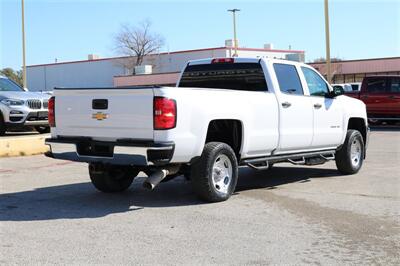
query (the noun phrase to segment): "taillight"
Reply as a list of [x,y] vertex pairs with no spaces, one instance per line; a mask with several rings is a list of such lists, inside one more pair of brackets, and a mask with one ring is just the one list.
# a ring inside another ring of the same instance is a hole
[[220,63],[234,63],[234,58],[214,58],[216,59],[212,59],[211,63],[213,64]]
[[154,129],[157,130],[173,129],[176,125],[176,119],[177,115],[176,102],[175,100],[163,97],[154,97],[153,109],[154,111]]
[[53,95],[48,101],[48,119],[49,125],[50,127],[54,127],[56,126],[55,121],[55,98]]

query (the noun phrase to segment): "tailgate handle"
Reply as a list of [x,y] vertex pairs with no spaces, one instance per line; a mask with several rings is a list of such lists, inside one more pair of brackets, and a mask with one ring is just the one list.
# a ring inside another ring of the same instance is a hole
[[93,99],[92,102],[92,109],[102,110],[107,109],[108,109],[108,100],[106,99]]

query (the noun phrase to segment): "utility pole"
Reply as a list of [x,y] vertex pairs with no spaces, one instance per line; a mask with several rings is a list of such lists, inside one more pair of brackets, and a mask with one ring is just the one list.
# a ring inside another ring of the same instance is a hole
[[226,11],[231,12],[232,12],[233,18],[233,23],[234,39],[234,52],[233,57],[237,57],[238,56],[237,51],[237,42],[238,44],[236,33],[236,12],[239,12],[240,10],[241,9],[236,9],[236,8],[234,9],[230,9]]
[[327,80],[330,85],[331,83],[331,68],[330,49],[330,44],[329,25],[329,15],[328,0],[324,0],[325,19],[325,23],[326,51],[326,66]]
[[24,19],[24,0],[21,0],[22,8],[22,44],[23,66],[23,88],[27,88],[26,79],[26,69],[25,52],[25,36]]

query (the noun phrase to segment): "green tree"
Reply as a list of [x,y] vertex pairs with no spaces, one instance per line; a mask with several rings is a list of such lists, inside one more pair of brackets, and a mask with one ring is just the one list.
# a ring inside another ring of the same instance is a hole
[[4,68],[0,70],[0,75],[6,76],[8,78],[14,81],[22,87],[23,83],[22,70],[18,70],[16,71],[11,68]]

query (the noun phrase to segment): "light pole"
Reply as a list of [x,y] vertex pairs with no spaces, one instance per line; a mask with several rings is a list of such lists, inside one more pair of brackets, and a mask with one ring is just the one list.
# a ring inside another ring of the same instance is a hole
[[235,9],[237,8],[233,9],[230,9],[226,11],[231,12],[232,12],[233,18],[233,23],[234,39],[234,52],[233,57],[237,57],[238,56],[237,51],[237,44],[236,27],[236,12],[238,12],[241,10],[240,9]]
[[330,49],[330,44],[329,25],[329,17],[328,0],[324,0],[325,21],[325,26],[326,44],[326,64],[327,76],[327,80],[330,85],[331,82],[331,68]]
[[21,0],[22,8],[22,44],[23,66],[23,88],[25,88],[27,87],[26,80],[26,70],[25,53],[25,37],[24,20],[24,0]]

